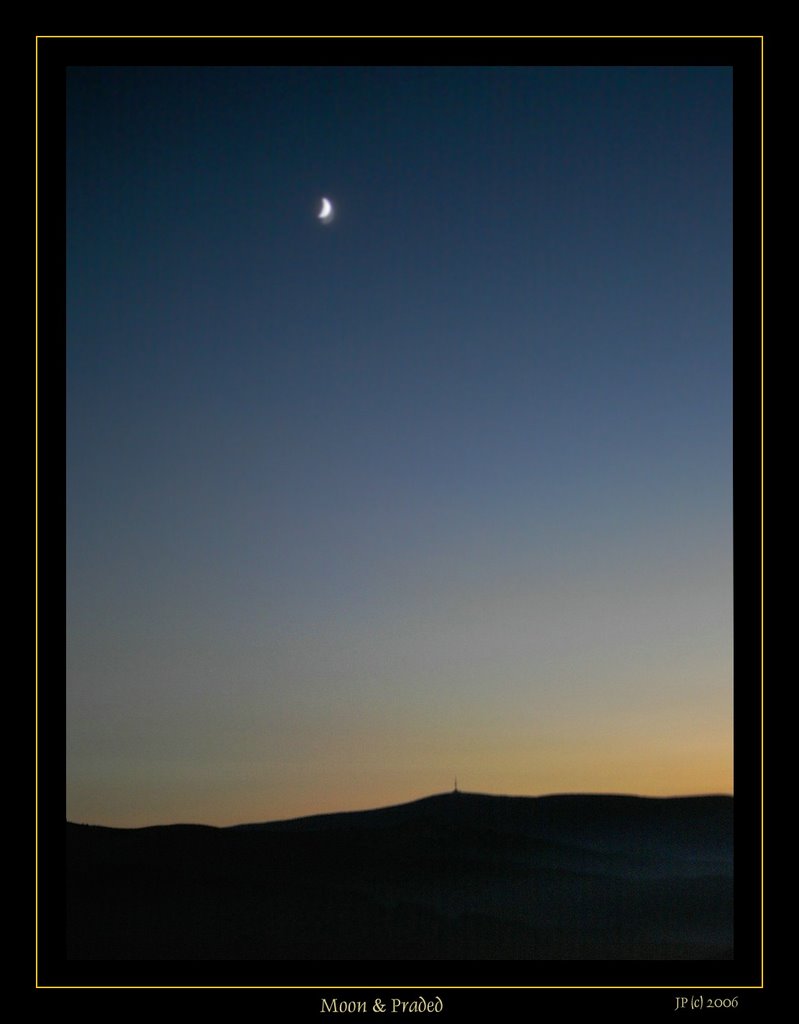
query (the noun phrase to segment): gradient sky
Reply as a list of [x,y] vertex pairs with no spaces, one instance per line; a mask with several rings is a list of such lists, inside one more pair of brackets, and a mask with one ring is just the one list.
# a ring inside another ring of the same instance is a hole
[[[186,821],[226,824],[390,804],[450,788],[517,794],[600,790],[657,795],[732,791],[731,72],[724,68],[72,68],[68,80],[68,818],[111,826]],[[337,206],[330,226],[315,219],[322,194]]]

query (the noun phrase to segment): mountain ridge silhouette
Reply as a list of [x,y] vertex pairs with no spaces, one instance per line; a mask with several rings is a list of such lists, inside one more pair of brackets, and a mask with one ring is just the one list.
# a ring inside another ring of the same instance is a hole
[[224,827],[183,824],[121,829],[67,823],[68,943],[71,957],[134,959],[725,959],[732,957],[732,796],[645,797],[597,794],[560,794],[542,797],[509,797],[456,791],[380,808]]

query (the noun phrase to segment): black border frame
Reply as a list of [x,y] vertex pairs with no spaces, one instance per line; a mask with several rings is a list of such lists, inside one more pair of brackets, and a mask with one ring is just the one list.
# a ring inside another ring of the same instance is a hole
[[[674,1012],[672,993],[732,995],[763,987],[762,882],[762,400],[762,94],[764,37],[69,37],[37,36],[37,349],[38,503],[37,854],[38,908],[36,987],[268,986],[272,993],[292,989],[295,1010],[319,1016],[321,996],[367,1000],[410,986],[402,998],[442,995],[448,1015],[459,1006],[495,1008],[497,998],[509,992],[542,996],[547,985],[595,1010],[624,988],[624,1005],[654,1008],[647,995]],[[441,962],[382,963],[208,962],[67,962],[64,953],[64,791],[65,509],[66,475],[64,454],[66,298],[65,103],[67,66],[247,65],[318,65],[721,65],[733,67],[734,123],[734,328],[735,800],[735,959],[728,962],[518,962],[481,964]]]

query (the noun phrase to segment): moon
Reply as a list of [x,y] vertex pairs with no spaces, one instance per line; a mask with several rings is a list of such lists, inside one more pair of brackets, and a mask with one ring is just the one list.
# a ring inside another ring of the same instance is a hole
[[334,209],[332,204],[329,199],[322,197],[321,204],[321,208],[318,214],[318,219],[323,223],[327,224],[333,219]]

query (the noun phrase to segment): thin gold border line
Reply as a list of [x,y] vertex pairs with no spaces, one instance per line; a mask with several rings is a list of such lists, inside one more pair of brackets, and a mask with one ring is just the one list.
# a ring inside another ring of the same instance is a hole
[[338,35],[154,35],[42,35],[35,38],[40,39],[203,39],[457,39],[639,39],[760,39],[762,45],[763,35],[489,35]]
[[760,498],[761,512],[760,527],[761,531],[760,542],[760,670],[761,704],[760,739],[761,857],[760,902],[761,932],[761,986],[764,982],[764,936],[765,932],[764,897],[764,749],[765,745],[764,726],[764,285],[764,76],[764,40],[761,36],[760,51],[760,118],[760,167],[761,171],[760,214]]
[[[763,856],[764,852],[764,559],[764,303],[764,132],[765,83],[764,78],[764,35],[642,36],[318,36],[67,36],[36,35],[35,40],[35,218],[36,233],[34,277],[35,287],[35,521],[35,628],[36,642],[35,665],[35,788],[34,801],[36,813],[35,836],[35,966],[36,988],[97,988],[101,989],[136,988],[170,989],[199,988],[294,990],[321,989],[371,989],[379,986],[339,985],[318,986],[258,985],[39,985],[39,591],[39,41],[43,39],[723,39],[755,39],[760,41],[760,856],[760,985],[535,985],[531,986],[481,985],[451,986],[456,989],[536,989],[634,989],[695,988],[762,989],[764,985],[764,949],[765,921]],[[414,986],[392,985],[387,987],[398,989],[427,987],[445,990],[448,986]]]
[[239,990],[244,989],[302,991],[316,990],[375,991],[423,990],[440,991],[483,990],[523,991],[540,990],[628,990],[635,989],[658,990],[719,990],[730,991],[763,989],[764,985],[681,985],[637,986],[548,985],[534,986],[490,986],[404,985],[377,985],[324,985],[302,986],[280,985],[147,985],[139,986],[117,985],[44,985],[36,987],[44,989],[121,989],[140,988],[164,990],[169,989],[216,989]]
[[37,36],[35,50],[35,261],[34,273],[35,283],[35,497],[35,698],[35,915],[35,980],[38,988],[39,970],[39,869],[38,857],[39,849],[39,711],[38,703],[39,693],[39,485],[39,273],[39,186],[38,181],[39,159],[39,45]]

